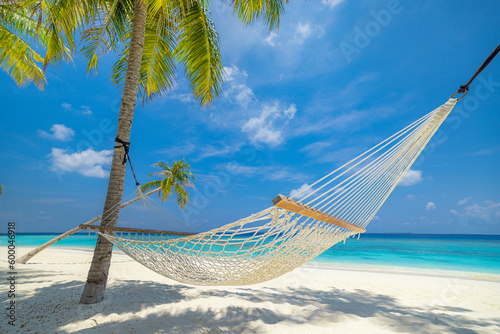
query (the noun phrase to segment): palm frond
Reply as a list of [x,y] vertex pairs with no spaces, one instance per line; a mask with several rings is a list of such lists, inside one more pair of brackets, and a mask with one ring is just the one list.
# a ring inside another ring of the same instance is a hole
[[184,209],[186,205],[189,201],[188,194],[186,190],[178,184],[175,185],[176,198],[178,205],[182,208],[180,209]]
[[[147,22],[143,52],[141,64],[138,96],[142,97],[144,103],[171,90],[175,79],[175,66],[173,52],[175,45],[175,34],[168,17],[163,16],[161,12],[154,20],[148,18]],[[130,43],[128,41],[113,68],[112,75],[112,82],[119,87],[123,87],[128,63],[127,63],[130,47]],[[126,38],[130,36],[129,32],[126,36]]]
[[7,29],[4,26],[0,25],[0,67],[15,81],[17,85],[22,86],[32,81],[38,88],[43,89],[46,80],[43,72],[36,62],[42,62],[44,58],[40,55],[29,45],[24,40]]
[[259,0],[233,0],[232,3],[236,15],[243,23],[248,24],[257,19],[262,18],[269,27],[270,31],[279,28],[280,18],[284,10],[284,4],[289,2],[281,0],[269,0],[265,1]]
[[0,5],[0,67],[11,76],[18,85],[22,86],[32,81],[38,88],[42,89],[46,80],[42,71],[37,64],[43,61],[43,57],[36,50],[37,47],[43,47],[47,44],[48,38],[44,31],[37,30],[38,22],[31,17],[28,10],[20,5],[16,2],[7,2]]
[[152,180],[154,181],[150,181],[141,186],[142,193],[143,192],[147,192],[155,189],[161,186],[161,181],[159,180]]
[[202,105],[210,105],[213,100],[220,94],[220,88],[222,81],[222,65],[221,56],[219,48],[219,38],[214,26],[207,16],[207,10],[196,1],[179,20],[179,42],[175,51],[175,57],[178,62],[183,65],[192,89],[193,95],[199,100]]
[[154,164],[154,166],[159,168],[163,171],[169,170],[171,169],[168,163],[164,162],[165,161],[161,161],[159,162]]
[[189,8],[196,2],[202,3],[202,5],[206,5],[206,0],[171,0],[167,1],[163,0],[149,0],[148,7],[148,16],[152,18],[157,17],[161,12],[163,16],[171,18],[172,28],[176,27],[178,22],[175,20],[179,15],[184,16]]
[[131,0],[112,0],[104,3],[102,10],[104,13],[103,18],[99,16],[88,28],[83,31],[81,39],[82,46],[82,53],[88,62],[87,69],[87,74],[92,70],[97,73],[98,65],[98,59],[111,50],[117,52],[120,44],[125,38],[126,33],[129,26],[128,18],[132,15],[133,8],[133,4]]
[[162,197],[162,201],[164,201],[168,199],[168,198],[172,193],[172,188],[174,185],[175,180],[171,177],[168,176],[162,180],[162,193],[163,193]]
[[47,48],[43,63],[44,70],[50,64],[56,64],[63,60],[67,61],[71,59],[70,54],[76,51],[76,42],[77,34],[84,25],[95,19],[99,11],[99,7],[104,0],[25,0],[26,5],[33,8],[34,13],[38,16],[38,23],[43,26],[49,39],[48,39],[46,47]]

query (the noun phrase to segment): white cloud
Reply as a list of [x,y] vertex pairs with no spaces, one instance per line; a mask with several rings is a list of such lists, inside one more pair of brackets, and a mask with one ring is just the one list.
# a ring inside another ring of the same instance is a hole
[[485,201],[484,207],[479,204],[475,203],[464,208],[461,213],[460,213],[455,210],[450,210],[451,213],[458,216],[466,217],[474,219],[478,219],[483,221],[498,221],[500,218],[500,202],[497,203],[492,201]]
[[240,143],[237,143],[233,145],[207,145],[199,148],[199,152],[198,156],[193,159],[193,161],[197,161],[202,160],[206,158],[221,156],[226,156],[230,154],[238,151],[240,147]]
[[66,111],[68,112],[72,112],[79,113],[85,115],[91,115],[93,114],[90,108],[90,106],[86,106],[82,105],[79,110],[75,110],[70,103],[64,102],[61,104],[61,108]]
[[187,103],[195,103],[197,102],[193,96],[191,92],[187,93],[181,93],[177,94],[172,92],[166,96],[169,99],[179,100],[180,102]]
[[52,212],[48,211],[40,210],[37,215],[37,219],[43,221],[47,221],[51,219],[52,218],[50,214]]
[[91,115],[93,114],[89,106],[83,106],[82,104],[80,112],[85,115]]
[[224,67],[224,84],[221,96],[210,111],[204,114],[201,121],[209,121],[219,128],[229,129],[233,134],[232,143],[239,143],[229,145],[225,144],[220,147],[209,147],[203,152],[199,149],[194,150],[199,154],[199,159],[211,156],[219,156],[231,154],[248,141],[255,145],[264,145],[275,146],[280,144],[285,140],[284,128],[288,126],[289,121],[294,118],[297,110],[295,104],[284,103],[278,100],[259,101],[252,90],[246,83],[248,73],[234,65]]
[[[314,37],[318,39],[323,37],[326,33],[325,28],[320,25],[313,25],[309,23],[304,23],[298,22],[294,29],[289,29],[288,33],[285,31],[279,35],[275,32],[270,32],[264,39],[264,43],[272,47],[281,46],[277,52],[284,52],[289,54],[294,53],[290,48],[290,47],[296,51],[297,46],[301,46],[304,42],[312,37]],[[287,41],[283,43],[279,41]]]
[[329,148],[332,144],[329,142],[322,141],[318,141],[307,145],[300,149],[300,151],[305,152],[309,155],[315,157],[317,157],[323,154],[325,149]]
[[305,183],[300,188],[292,190],[289,195],[291,197],[296,197],[294,196],[299,195],[294,199],[299,200],[309,195],[313,192],[313,189],[312,188],[308,188],[310,187],[309,184]]
[[340,162],[344,163],[351,160],[357,156],[367,148],[361,145],[355,145],[342,148],[332,147],[338,142],[335,140],[329,141],[331,142],[323,141],[309,144],[300,149],[301,152],[306,152],[307,156],[313,159],[318,163],[323,163]]
[[244,82],[245,78],[248,76],[247,72],[241,70],[233,64],[231,67],[224,67],[224,80],[227,86],[224,92],[223,96],[228,99],[233,100],[242,107],[246,109],[249,103],[255,100],[255,96],[251,88],[248,87]]
[[343,3],[344,3],[345,0],[322,0],[322,3],[326,6],[332,9],[336,8],[337,7]]
[[426,205],[426,210],[432,210],[436,209],[436,204],[434,202],[430,202],[430,200]]
[[192,143],[188,142],[184,143],[185,144],[170,147],[165,149],[161,149],[155,152],[155,153],[165,155],[169,157],[170,158],[182,158],[187,156],[194,152],[197,148],[197,146]]
[[74,137],[75,133],[72,129],[68,127],[63,124],[54,124],[50,129],[51,133],[45,132],[47,131],[39,130],[40,137],[41,136],[47,138],[59,140],[64,141],[68,141],[72,139]]
[[418,170],[409,169],[403,177],[398,184],[398,185],[403,186],[411,186],[419,183],[423,180],[422,175],[422,171]]
[[227,82],[235,81],[243,77],[244,78],[248,77],[248,73],[246,71],[239,69],[237,66],[233,65],[229,67],[228,66],[224,66],[224,78],[226,82]]
[[321,26],[316,27],[318,28],[319,32],[316,36],[316,38],[320,39],[321,38],[326,34],[326,33],[325,29]]
[[409,196],[408,194],[405,198],[408,200],[415,200],[416,196],[414,195],[409,194]]
[[242,127],[243,132],[247,133],[251,141],[254,145],[265,144],[272,147],[280,144],[284,141],[282,128],[289,123],[287,122],[295,117],[296,109],[295,104],[292,104],[286,109],[281,108],[277,102],[273,105],[264,105],[262,112],[259,116],[250,118]]
[[73,109],[72,110],[72,105],[68,103],[64,102],[63,102],[61,106],[63,110],[64,109],[66,111],[72,111]]
[[220,165],[221,168],[226,170],[232,174],[237,175],[251,176],[259,173],[259,167],[251,166],[247,166],[236,163],[228,163],[221,166]]
[[276,32],[270,32],[270,33],[264,40],[267,44],[273,47],[277,44],[276,43],[275,41],[277,37],[278,36]]
[[32,199],[29,201],[37,204],[41,204],[45,206],[50,205],[59,205],[64,203],[73,202],[75,201],[75,199],[69,198],[35,198],[37,199]]
[[192,142],[169,148],[157,150],[155,153],[168,156],[177,159],[189,157],[189,161],[199,161],[213,157],[224,157],[232,154],[238,151],[242,145],[242,141],[236,141],[228,145],[224,142],[215,142],[211,144],[204,145],[196,139],[192,139]]
[[489,155],[497,153],[499,150],[500,152],[500,147],[496,146],[498,147],[492,147],[484,149],[477,151],[469,154],[472,155]]
[[284,115],[290,119],[291,119],[295,116],[297,109],[295,104],[291,104],[284,112]]
[[50,170],[61,173],[68,172],[76,172],[84,176],[93,177],[104,178],[109,175],[109,171],[104,169],[103,166],[111,165],[113,150],[94,151],[93,149],[88,149],[84,151],[68,154],[67,150],[55,148],[52,148],[52,151],[49,156],[52,163]]
[[468,201],[472,199],[472,197],[469,197],[465,198],[461,200],[460,199],[457,203],[457,205],[465,205]]
[[234,85],[234,96],[238,104],[246,108],[251,101],[255,99],[255,97],[253,91],[249,87],[244,84],[240,84],[238,85]]
[[294,170],[290,170],[289,168],[275,165],[271,166],[248,166],[236,163],[228,163],[219,165],[218,164],[218,168],[223,169],[230,173],[231,175],[235,175],[255,178],[255,175],[261,175],[263,178],[273,180],[303,180],[307,178],[305,174],[298,172]]
[[293,41],[297,44],[302,44],[304,43],[306,39],[310,37],[312,33],[312,29],[309,23],[306,24],[298,23],[296,30],[294,39]]

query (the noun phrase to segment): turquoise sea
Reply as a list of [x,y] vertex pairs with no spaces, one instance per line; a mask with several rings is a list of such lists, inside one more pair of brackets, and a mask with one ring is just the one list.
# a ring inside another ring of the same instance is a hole
[[415,234],[363,234],[359,239],[348,239],[345,244],[340,243],[331,248],[312,261],[354,265],[370,265],[427,269],[432,269],[500,274],[500,235],[437,235]]
[[[331,248],[312,261],[313,264],[329,263],[330,264],[363,266],[363,265],[392,267],[462,271],[500,274],[500,236],[492,235],[432,235],[410,234],[363,234],[359,240],[352,238]],[[50,247],[82,247],[91,249],[95,246],[96,236],[92,234],[74,234]],[[35,247],[55,237],[58,234],[18,234],[16,238],[16,246],[27,247]],[[0,247],[7,247],[7,235],[0,235]]]

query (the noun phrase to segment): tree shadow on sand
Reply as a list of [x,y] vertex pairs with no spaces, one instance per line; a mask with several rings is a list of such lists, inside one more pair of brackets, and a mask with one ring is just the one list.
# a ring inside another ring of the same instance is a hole
[[[43,325],[47,332],[70,333],[200,333],[248,333],[272,331],[265,327],[282,322],[292,325],[324,323],[343,323],[364,319],[375,321],[388,330],[410,333],[448,333],[467,334],[481,332],[500,332],[500,318],[477,319],[467,315],[473,310],[451,307],[433,308],[414,307],[403,305],[390,296],[361,290],[345,291],[333,288],[326,290],[317,290],[304,287],[296,288],[233,288],[229,291],[220,288],[200,289],[179,284],[163,284],[150,281],[118,280],[110,282],[104,302],[92,305],[77,304],[84,284],[80,281],[67,281],[40,288],[31,295],[18,300],[26,316],[19,320],[26,333]],[[234,306],[218,307],[216,301],[221,298],[234,298]],[[78,329],[63,325],[83,323],[90,328]],[[183,310],[176,304],[184,301],[193,305]],[[269,308],[269,303],[283,305],[273,310]],[[279,311],[291,308],[296,311],[287,313]],[[102,323],[95,319],[97,315],[106,321]],[[30,317],[30,309],[36,316]],[[53,319],[58,319],[57,325]]]

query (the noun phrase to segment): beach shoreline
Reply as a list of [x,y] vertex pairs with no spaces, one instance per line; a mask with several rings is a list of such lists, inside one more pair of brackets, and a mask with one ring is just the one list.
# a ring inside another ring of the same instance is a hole
[[500,274],[475,271],[439,269],[417,268],[396,266],[382,265],[355,264],[349,265],[342,263],[320,262],[312,261],[302,266],[314,268],[343,271],[350,271],[374,273],[387,274],[395,274],[413,276],[433,277],[452,278],[456,278],[476,280],[495,281],[500,281]]
[[[314,259],[301,267],[308,268],[329,270],[350,271],[389,274],[394,274],[436,277],[451,278],[459,278],[475,280],[500,281],[500,274],[488,272],[463,270],[436,269],[434,268],[421,268],[397,266],[385,265],[361,264],[349,264],[338,262],[324,261]],[[82,246],[73,246],[69,247],[61,246],[51,246],[50,249],[62,251],[79,252],[93,255],[94,247]],[[17,248],[19,257],[34,249],[35,247],[22,246]],[[113,256],[122,256],[127,259],[129,259],[128,255],[124,253],[118,248],[114,246],[113,251]],[[29,262],[36,260],[37,255]]]
[[[19,315],[18,324],[23,333],[85,333],[89,331],[100,333],[353,333],[361,332],[376,333],[404,332],[409,333],[452,333],[463,332],[492,333],[500,331],[500,280],[494,279],[487,280],[468,277],[445,276],[446,272],[408,274],[403,272],[371,271],[367,269],[308,264],[274,280],[254,285],[237,287],[202,287],[185,285],[166,278],[144,267],[119,251],[114,252],[105,300],[95,305],[82,305],[78,302],[92,257],[92,249],[52,247],[42,252],[25,265],[17,265],[18,291],[16,298]],[[31,247],[19,247],[18,254],[23,255]],[[6,328],[6,320],[0,327]]]

